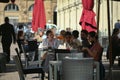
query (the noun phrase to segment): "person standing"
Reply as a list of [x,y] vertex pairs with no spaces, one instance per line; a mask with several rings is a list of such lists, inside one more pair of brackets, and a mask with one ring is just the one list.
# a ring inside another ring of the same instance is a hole
[[117,20],[116,24],[115,22],[115,28],[116,28],[120,29],[120,20]]
[[24,34],[23,25],[21,25],[23,24],[19,25],[19,30],[18,30],[16,38],[17,38],[17,43],[21,54],[23,51],[22,50],[22,46],[20,45],[24,44],[25,38],[24,39]]
[[10,60],[10,47],[12,42],[12,38],[13,40],[14,45],[16,42],[16,38],[14,29],[13,25],[9,23],[9,18],[7,17],[5,17],[4,21],[6,22],[0,25],[0,33],[2,37],[1,40],[3,51],[4,52],[7,54],[7,62],[11,61]]

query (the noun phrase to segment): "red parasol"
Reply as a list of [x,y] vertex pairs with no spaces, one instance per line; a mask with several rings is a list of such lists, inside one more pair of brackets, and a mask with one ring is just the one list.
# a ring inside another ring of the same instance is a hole
[[87,30],[88,32],[93,31],[97,31],[97,29],[95,19],[96,14],[95,14],[93,10],[94,4],[94,0],[82,0],[83,8],[82,14],[80,20],[80,25],[81,25],[83,30]]
[[44,4],[43,0],[35,0],[34,9],[33,7],[33,12],[32,25],[32,30],[36,32],[38,29],[39,28],[44,29],[46,24],[46,18],[45,13]]

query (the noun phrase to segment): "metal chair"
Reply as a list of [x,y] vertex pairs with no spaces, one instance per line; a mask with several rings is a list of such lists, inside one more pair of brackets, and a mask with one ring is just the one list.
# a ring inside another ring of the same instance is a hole
[[62,80],[93,80],[93,59],[91,58],[85,58],[77,59],[69,58],[67,59],[63,59],[62,62]]
[[78,58],[83,58],[83,53],[56,53],[56,55],[57,61],[61,61],[66,58],[75,58],[80,59]]
[[15,48],[15,50],[19,58],[20,59],[21,59],[21,55],[18,50],[18,48]]
[[[35,59],[39,57],[37,56],[36,56],[38,52],[38,48],[37,41],[35,40],[31,40],[33,41],[28,41],[27,47],[28,49],[26,51],[25,46],[27,45],[23,44],[20,46],[22,46],[22,50],[24,55],[25,61],[25,66],[27,67],[32,64],[36,64],[34,63],[39,64],[38,59],[37,60]],[[35,60],[36,60],[36,61],[35,62]]]
[[60,54],[65,54],[76,53],[80,53],[76,50],[72,50],[62,49],[56,49],[54,50],[55,54],[55,61],[57,59],[57,55]]
[[56,54],[55,52],[56,56],[55,54],[56,58],[57,61],[50,61],[49,64],[49,69],[50,71],[49,76],[50,74],[49,79],[52,80],[52,75],[53,77],[52,72],[53,74],[52,68],[54,68],[54,80],[57,80],[55,79],[60,80],[61,74],[61,61],[66,58],[79,58],[77,59],[82,58],[83,58],[83,53],[79,53],[75,51],[70,52],[72,51],[68,50],[61,49],[63,50],[59,49],[61,50],[57,49]]
[[15,61],[17,69],[18,69],[18,73],[19,73],[20,80],[25,80],[25,75],[30,74],[38,73],[41,74],[41,79],[44,80],[44,72],[42,67],[30,68],[24,68],[22,64],[22,61],[20,60],[18,55],[14,55],[16,56],[13,56],[13,60]]

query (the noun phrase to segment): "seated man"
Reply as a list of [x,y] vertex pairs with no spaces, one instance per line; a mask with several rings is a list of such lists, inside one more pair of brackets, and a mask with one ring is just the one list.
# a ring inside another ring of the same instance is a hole
[[[58,39],[54,38],[54,35],[52,31],[50,30],[49,29],[46,33],[47,38],[45,38],[42,42],[42,44],[43,48],[47,49],[45,48],[49,49],[47,48],[56,49],[57,49],[59,45],[59,43]],[[48,54],[48,51],[44,51],[44,53],[42,57],[42,58],[43,61],[42,66],[46,67],[44,69],[44,71],[48,73],[48,67],[49,61],[54,59],[54,54]]]

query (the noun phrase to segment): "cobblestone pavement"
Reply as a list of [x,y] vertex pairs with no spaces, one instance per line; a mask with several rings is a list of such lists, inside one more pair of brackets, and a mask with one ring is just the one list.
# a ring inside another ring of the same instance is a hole
[[[19,76],[14,63],[12,58],[15,54],[16,56],[15,49],[14,51],[15,47],[18,47],[17,44],[12,44],[11,49],[11,62],[9,64],[5,64],[7,65],[6,72],[2,73],[0,73],[0,80],[9,80],[7,79],[12,80],[20,80],[19,77]],[[117,61],[115,61],[115,65],[113,67],[112,76],[113,74],[112,78],[114,78],[112,80],[120,80],[120,75],[119,77],[120,71],[120,67],[117,66]],[[105,56],[105,53],[103,53],[103,63],[105,67],[106,71],[106,80],[111,80],[109,78],[110,78],[108,74],[109,70],[109,63]],[[26,80],[39,80],[38,75],[39,74],[30,74],[29,75],[28,74],[26,78],[28,79]],[[0,43],[0,52],[2,52],[2,48]],[[47,78],[44,79],[47,80]]]

